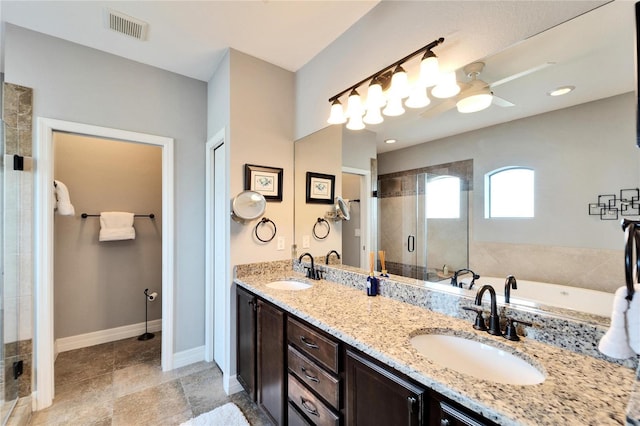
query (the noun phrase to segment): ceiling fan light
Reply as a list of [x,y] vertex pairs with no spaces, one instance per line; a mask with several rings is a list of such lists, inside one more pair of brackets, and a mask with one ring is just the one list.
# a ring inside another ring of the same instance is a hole
[[333,124],[342,124],[346,122],[346,118],[343,109],[342,105],[339,100],[336,99],[331,106],[330,115],[326,123]]
[[427,91],[425,87],[418,83],[413,89],[409,97],[405,103],[406,106],[410,108],[421,108],[425,107],[429,105],[431,101],[427,95]]
[[350,94],[348,98],[346,117],[350,118],[356,116],[361,117],[364,113],[364,107],[360,96],[356,89],[353,89]]
[[493,97],[491,93],[487,91],[486,93],[480,93],[469,96],[459,100],[456,104],[457,110],[461,113],[470,113],[477,112],[483,110],[487,108],[491,105]]
[[402,105],[402,98],[398,97],[391,97],[382,113],[387,116],[399,116],[404,114],[405,110]]
[[390,91],[393,97],[404,98],[408,97],[410,93],[410,87],[408,81],[408,77],[406,71],[399,64],[392,75]]
[[364,123],[373,125],[382,123],[384,120],[381,114],[380,107],[371,107],[367,109],[367,113],[364,115],[363,120]]
[[368,88],[366,103],[367,108],[382,108],[386,103],[386,99],[384,95],[381,83],[375,78],[374,78]]
[[438,83],[432,90],[431,93],[434,97],[441,98],[447,98],[452,97],[456,95],[460,92],[460,87],[456,80],[456,76],[455,71],[450,71],[445,73],[441,73]]
[[434,86],[438,83],[439,75],[440,75],[438,58],[433,52],[429,50],[425,54],[422,59],[420,65],[420,71],[419,80],[420,84],[424,87],[430,87]]
[[352,115],[346,125],[347,129],[352,130],[361,130],[365,128],[365,124],[363,122],[362,116],[360,115]]

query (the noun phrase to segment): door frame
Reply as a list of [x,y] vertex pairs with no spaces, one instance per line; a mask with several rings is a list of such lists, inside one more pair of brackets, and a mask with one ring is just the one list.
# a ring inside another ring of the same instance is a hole
[[371,188],[371,171],[369,170],[350,167],[342,167],[342,173],[352,174],[360,176],[360,195],[361,245],[365,248],[360,250],[360,266],[368,265],[369,261],[368,254],[371,250],[371,243],[372,239],[371,228],[371,224],[373,220],[371,216],[371,204],[372,200],[370,188]]
[[55,392],[54,369],[54,265],[53,259],[54,249],[54,194],[52,189],[54,162],[53,135],[54,131],[66,132],[158,146],[162,148],[162,328],[161,359],[163,372],[173,369],[174,345],[174,287],[175,283],[174,250],[174,140],[170,138],[74,122],[38,117],[34,153],[34,317],[34,390],[32,396],[34,410],[41,410],[51,405]]

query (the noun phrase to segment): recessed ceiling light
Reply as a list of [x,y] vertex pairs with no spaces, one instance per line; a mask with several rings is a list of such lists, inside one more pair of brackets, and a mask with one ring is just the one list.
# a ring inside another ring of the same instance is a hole
[[564,95],[574,90],[576,86],[562,86],[548,92],[546,93],[550,96],[559,96]]
[[386,139],[384,142],[388,144],[392,144],[397,142],[397,140],[395,139]]

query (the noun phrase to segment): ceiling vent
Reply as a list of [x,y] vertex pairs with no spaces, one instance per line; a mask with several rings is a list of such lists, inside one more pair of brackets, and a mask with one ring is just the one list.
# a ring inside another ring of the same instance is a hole
[[146,39],[148,28],[148,23],[111,9],[106,9],[106,24],[109,29],[136,39],[144,41]]

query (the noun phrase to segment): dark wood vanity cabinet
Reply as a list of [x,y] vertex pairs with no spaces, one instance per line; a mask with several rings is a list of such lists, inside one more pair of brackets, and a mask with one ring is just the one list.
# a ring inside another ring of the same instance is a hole
[[491,422],[452,403],[444,400],[440,395],[434,394],[429,401],[429,425],[440,426],[496,426],[495,423]]
[[257,304],[257,403],[263,410],[278,425],[286,425],[285,410],[285,379],[286,363],[284,347],[284,339],[285,315],[282,311],[270,304],[258,299]]
[[237,326],[237,379],[248,393],[253,401],[256,401],[256,323],[257,301],[257,297],[238,286],[236,293],[237,309]]

